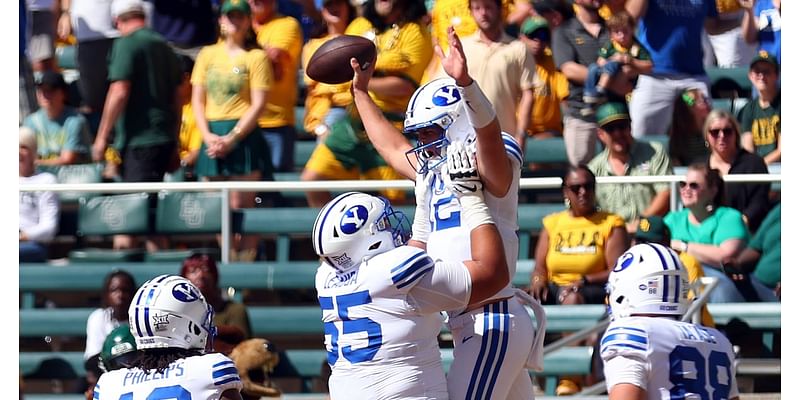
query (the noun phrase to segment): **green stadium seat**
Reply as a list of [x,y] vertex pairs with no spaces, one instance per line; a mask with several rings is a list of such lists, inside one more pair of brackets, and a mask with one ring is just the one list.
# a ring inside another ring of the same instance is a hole
[[728,98],[716,98],[712,100],[712,108],[716,110],[721,110],[731,112],[733,108],[733,103],[732,99]]
[[222,198],[220,192],[169,192],[163,191],[158,193],[155,227],[156,233],[167,234],[217,234],[221,232],[222,209]]
[[[67,184],[101,183],[104,164],[100,163],[91,163],[87,164],[78,164],[50,167],[48,171],[55,175],[58,183]],[[62,204],[76,202],[81,198],[90,198],[99,195],[99,193],[93,192],[59,192],[59,200]]]
[[302,171],[315,148],[317,144],[316,140],[299,140],[295,142],[295,148],[294,159],[295,167],[297,171]]
[[520,260],[532,258],[533,248],[534,244],[531,237],[537,235],[543,227],[542,220],[545,216],[557,212],[562,211],[566,208],[563,203],[540,203],[538,204],[520,204],[518,208],[518,221],[519,229],[518,233],[519,243],[519,253],[518,257]]
[[551,164],[564,164],[569,162],[567,156],[566,150],[563,137],[555,137],[543,139],[534,139],[530,138],[525,141],[525,163]]
[[709,78],[711,95],[712,98],[750,98],[752,93],[752,85],[748,77],[749,67],[726,68],[710,67],[705,69]]
[[77,69],[76,46],[60,46],[55,49],[57,64],[60,69]]
[[[80,198],[78,212],[78,223],[77,236],[81,237],[92,236],[107,236],[121,234],[135,235],[148,233],[150,229],[149,224],[149,199],[147,193],[134,193],[130,194],[105,196],[90,198]],[[118,250],[85,248],[71,251],[69,255],[70,260],[92,262],[127,261],[141,261],[145,252],[141,249],[132,249]]]

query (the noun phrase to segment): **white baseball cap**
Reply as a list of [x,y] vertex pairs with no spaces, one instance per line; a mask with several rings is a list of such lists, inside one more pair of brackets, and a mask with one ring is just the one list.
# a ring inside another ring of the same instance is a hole
[[145,8],[143,0],[113,0],[111,7],[111,12],[112,18],[117,18],[121,15],[128,13],[134,12],[138,12],[144,15],[145,13]]

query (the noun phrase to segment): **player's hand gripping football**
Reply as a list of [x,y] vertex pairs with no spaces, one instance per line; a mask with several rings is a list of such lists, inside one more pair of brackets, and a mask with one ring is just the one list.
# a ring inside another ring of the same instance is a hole
[[362,66],[356,58],[351,58],[350,63],[354,73],[351,89],[353,91],[358,90],[364,92],[368,92],[368,84],[374,73],[375,67],[375,60],[363,64]]
[[449,190],[459,198],[466,195],[483,196],[483,185],[480,179],[478,172],[475,152],[470,149],[464,142],[458,141],[449,144],[447,147],[447,158],[446,169],[443,174],[444,181]]

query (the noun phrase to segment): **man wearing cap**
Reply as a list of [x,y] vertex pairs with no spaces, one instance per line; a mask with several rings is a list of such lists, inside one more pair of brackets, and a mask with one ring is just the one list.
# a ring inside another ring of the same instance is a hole
[[[19,191],[19,262],[45,262],[47,258],[47,248],[45,243],[53,238],[58,231],[59,211],[59,201],[56,193],[49,191]],[[30,128],[23,126],[19,128],[19,186],[29,185],[50,184],[56,183],[56,177],[49,172],[36,173],[34,162],[36,161],[37,145],[36,135]]]
[[36,82],[36,95],[39,109],[24,119],[23,125],[30,128],[35,132],[38,150],[38,157],[37,164],[50,166],[76,164],[90,161],[89,148],[91,140],[88,122],[76,109],[67,105],[68,87],[63,77],[60,73],[48,70],[43,73]]
[[748,77],[758,94],[757,98],[751,99],[739,112],[737,116],[742,129],[741,143],[743,148],[762,157],[767,164],[781,162],[781,148],[780,89],[778,84],[780,67],[776,57],[762,49],[751,62]]
[[126,182],[160,182],[170,166],[177,166],[178,159],[176,147],[180,110],[178,102],[178,86],[183,78],[177,57],[161,35],[146,27],[144,7],[142,0],[117,0],[111,5],[112,16],[121,35],[114,43],[109,60],[109,90],[95,141],[91,151],[94,161],[102,161],[114,128],[114,146],[120,153],[122,159],[121,170],[122,180]]
[[[588,166],[597,177],[608,176],[652,176],[669,175],[673,173],[668,154],[660,143],[635,140],[631,132],[631,121],[625,103],[609,102],[599,107],[596,115],[598,126],[598,137],[606,148],[591,160]],[[669,210],[670,186],[666,183],[625,183],[623,184],[600,184],[596,190],[597,201],[601,209],[618,214],[626,220],[628,233],[635,232],[639,217],[662,216]]]
[[[551,35],[547,20],[541,17],[531,17],[523,22],[520,29],[519,40],[523,42],[532,54],[536,64],[536,75],[534,79],[533,96],[533,105],[529,127],[527,131],[528,135],[537,138],[544,138],[562,135],[563,125],[562,126],[561,102],[568,96],[569,92],[567,79],[555,66],[552,55],[552,51],[549,47]],[[524,148],[524,134],[517,137],[519,145]]]

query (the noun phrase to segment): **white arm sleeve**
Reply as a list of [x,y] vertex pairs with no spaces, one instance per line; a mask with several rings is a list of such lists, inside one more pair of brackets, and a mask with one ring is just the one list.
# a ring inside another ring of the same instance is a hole
[[633,384],[645,390],[647,389],[648,375],[648,370],[646,361],[638,357],[627,357],[623,355],[617,355],[610,358],[603,358],[604,364],[604,373],[606,377],[606,385],[609,392],[615,385],[626,383]]
[[425,314],[465,307],[468,303],[471,293],[472,282],[469,272],[461,262],[447,262],[437,261],[431,273],[425,274],[409,292],[409,298],[420,313]]

